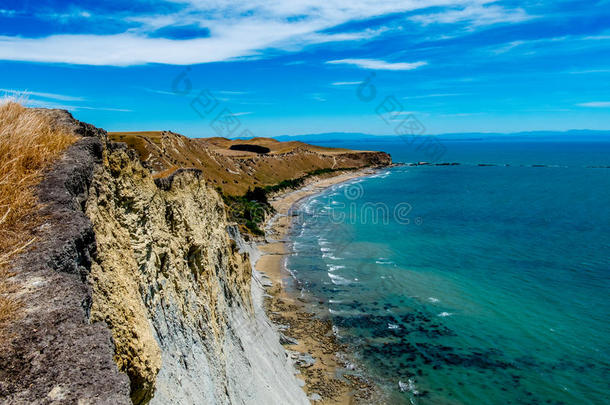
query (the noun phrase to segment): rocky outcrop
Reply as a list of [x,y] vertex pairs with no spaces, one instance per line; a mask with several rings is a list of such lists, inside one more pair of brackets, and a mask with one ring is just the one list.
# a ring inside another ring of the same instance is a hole
[[[228,223],[223,202],[201,169],[174,169],[168,177],[154,176],[132,148],[109,141],[106,132],[75,120],[65,111],[47,111],[57,122],[81,137],[66,153],[40,185],[39,196],[44,205],[45,224],[38,230],[36,246],[11,266],[24,315],[8,329],[9,340],[0,344],[0,403],[81,404],[305,404],[309,402],[296,377],[292,361],[280,343],[280,335],[263,310],[264,291],[260,275],[252,268],[259,255],[255,247],[243,240],[236,227]],[[388,154],[337,154],[326,158],[313,151],[294,151],[258,160],[241,161],[232,169],[251,174],[250,180],[259,179],[281,159],[287,159],[296,171],[332,166],[338,161],[377,165],[390,162]],[[310,166],[321,158],[322,166]]]
[[74,120],[67,112],[47,111],[56,121],[82,138],[73,145],[40,185],[40,197],[47,220],[39,230],[36,248],[21,257],[12,268],[18,297],[23,304],[23,316],[11,325],[0,353],[0,403],[23,404],[127,404],[131,403],[180,404],[276,403],[301,404],[308,401],[294,375],[294,368],[262,308],[263,291],[252,271],[252,264],[245,249],[255,252],[227,222],[222,201],[215,191],[207,186],[200,170],[179,170],[167,178],[154,179],[133,152],[122,145],[108,142],[106,132]]
[[119,372],[113,358],[114,347],[110,331],[105,323],[90,323],[91,290],[88,278],[96,248],[94,231],[83,209],[93,177],[94,167],[101,163],[103,145],[93,127],[75,122],[68,113],[55,111],[58,124],[65,125],[83,138],[67,150],[63,157],[47,175],[39,189],[40,200],[45,204],[42,214],[47,219],[38,230],[35,249],[18,259],[11,268],[18,298],[22,305],[21,317],[9,326],[8,339],[0,343],[0,404],[45,404],[76,403],[129,404],[129,381],[126,375]]
[[155,180],[130,149],[118,144],[109,144],[104,150],[103,164],[97,168],[86,205],[86,213],[92,222],[96,238],[97,253],[91,267],[90,279],[93,290],[91,321],[105,321],[114,336],[116,364],[130,377],[133,403],[181,404],[206,403],[307,403],[306,397],[297,383],[292,365],[279,341],[279,337],[262,310],[262,292],[252,287],[252,266],[238,234],[229,239],[224,206],[218,194],[207,186],[200,170],[178,170],[169,177]]

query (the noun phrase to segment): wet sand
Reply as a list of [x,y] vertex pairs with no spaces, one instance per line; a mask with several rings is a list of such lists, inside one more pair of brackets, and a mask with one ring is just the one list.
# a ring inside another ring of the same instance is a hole
[[270,202],[277,214],[267,222],[265,228],[267,241],[258,246],[263,256],[256,262],[256,269],[266,275],[273,284],[266,289],[270,297],[266,299],[265,306],[269,317],[280,329],[285,337],[282,343],[296,361],[301,374],[297,376],[305,382],[304,389],[314,404],[347,404],[370,403],[373,397],[377,397],[378,391],[372,383],[345,369],[345,363],[336,355],[344,349],[333,334],[331,321],[319,319],[306,309],[305,302],[286,288],[291,283],[295,283],[283,264],[290,249],[284,241],[292,223],[291,208],[302,199],[320,192],[333,185],[375,173],[375,169],[365,169],[309,182],[303,188],[276,196]]

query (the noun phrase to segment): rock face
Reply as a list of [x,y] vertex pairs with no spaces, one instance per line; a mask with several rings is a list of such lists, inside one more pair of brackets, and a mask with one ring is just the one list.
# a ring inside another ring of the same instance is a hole
[[84,137],[70,148],[42,182],[39,191],[40,199],[45,205],[42,214],[47,220],[38,231],[35,249],[17,260],[10,270],[16,274],[13,279],[22,307],[22,316],[10,325],[7,340],[0,343],[0,404],[44,404],[77,403],[129,404],[129,379],[118,370],[113,358],[114,347],[109,329],[105,323],[89,323],[89,312],[91,301],[91,290],[88,279],[96,245],[94,231],[82,208],[87,199],[95,166],[101,163],[103,145],[95,128],[75,122],[69,114],[55,111],[58,122]]
[[110,327],[116,344],[115,359],[120,369],[130,376],[133,402],[172,403],[305,403],[306,399],[298,384],[276,333],[254,307],[251,293],[252,269],[248,255],[240,252],[235,241],[229,238],[223,203],[216,192],[206,186],[199,170],[179,170],[168,178],[155,180],[141,164],[132,151],[115,145],[105,149],[104,164],[97,168],[85,210],[93,224],[97,243],[97,255],[91,267],[91,283],[93,287],[92,321],[105,321]]
[[[264,313],[262,281],[253,266],[259,255],[256,247],[244,241],[235,226],[229,225],[221,198],[198,169],[178,169],[168,177],[155,179],[134,150],[109,141],[106,132],[75,120],[67,112],[49,111],[58,122],[83,137],[69,149],[39,187],[47,221],[38,232],[36,248],[21,257],[12,267],[25,314],[10,327],[9,338],[0,352],[0,403],[83,404],[306,404],[310,403],[296,378],[293,364],[280,342],[280,335]],[[381,163],[388,159],[383,155],[371,155]]]

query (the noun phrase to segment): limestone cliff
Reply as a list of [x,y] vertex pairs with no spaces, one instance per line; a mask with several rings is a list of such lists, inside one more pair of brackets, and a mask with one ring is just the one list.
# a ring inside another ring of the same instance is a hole
[[[93,289],[92,321],[106,321],[112,331],[115,341],[115,359],[120,369],[129,375],[132,387],[132,400],[136,403],[150,400],[154,403],[244,403],[249,402],[280,403],[284,397],[288,402],[299,403],[306,401],[294,378],[292,369],[270,325],[255,317],[251,293],[252,270],[248,255],[239,253],[236,242],[229,239],[223,203],[215,191],[207,187],[199,170],[179,170],[167,178],[154,180],[131,151],[123,147],[111,146],[105,150],[104,163],[96,170],[86,210],[96,235],[97,253],[90,272]],[[254,337],[260,332],[268,334],[268,341]]]
[[[309,402],[294,374],[295,370],[263,308],[263,288],[253,265],[258,251],[243,240],[236,227],[227,222],[224,203],[200,169],[175,169],[168,177],[157,176],[143,164],[137,152],[123,144],[111,142],[105,131],[74,120],[68,112],[52,111],[58,123],[80,137],[43,181],[38,190],[44,206],[45,224],[39,229],[37,246],[13,263],[17,296],[24,304],[23,316],[11,325],[8,339],[0,353],[0,403],[30,404],[92,403],[125,404],[305,404]],[[341,151],[341,159],[358,160],[360,155]]]

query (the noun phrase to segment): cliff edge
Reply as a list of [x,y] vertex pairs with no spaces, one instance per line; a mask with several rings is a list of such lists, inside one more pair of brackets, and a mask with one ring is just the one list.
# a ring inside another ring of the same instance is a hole
[[[112,142],[105,131],[78,121],[65,111],[47,110],[40,113],[51,114],[56,123],[79,138],[50,169],[37,189],[45,222],[36,230],[37,243],[10,265],[14,287],[9,293],[22,304],[18,318],[7,327],[7,337],[0,352],[0,403],[192,404],[197,403],[224,404],[232,403],[301,404],[310,403],[295,376],[293,364],[280,342],[279,333],[263,311],[263,287],[253,267],[257,252],[227,219],[225,205],[205,172],[205,167],[175,167],[163,176],[148,167],[141,154],[125,144]],[[307,164],[298,170],[322,169],[338,156],[324,155],[323,165]],[[343,161],[369,165],[352,152],[341,151]],[[261,160],[282,158],[247,156],[256,166]],[[217,152],[211,153],[212,160],[220,160]],[[299,158],[301,151],[287,151]]]

